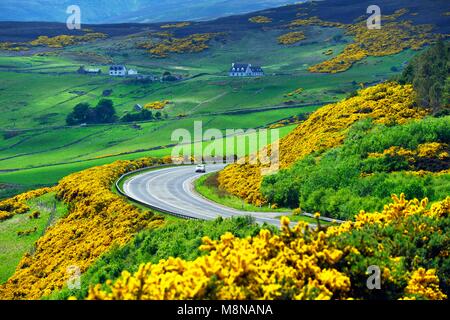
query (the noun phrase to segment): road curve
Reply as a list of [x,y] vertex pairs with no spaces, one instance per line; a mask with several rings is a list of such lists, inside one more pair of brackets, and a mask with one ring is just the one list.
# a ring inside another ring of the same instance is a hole
[[[195,173],[195,166],[179,166],[149,171],[135,176],[125,181],[123,188],[123,192],[129,197],[140,202],[159,210],[203,220],[212,220],[218,217],[228,218],[238,216],[251,216],[255,218],[256,222],[261,224],[266,223],[280,227],[280,221],[276,218],[284,213],[277,212],[257,212],[241,211],[223,206],[204,198],[195,191],[193,182],[204,174]],[[215,172],[223,169],[225,165],[222,164],[206,165],[207,173]]]

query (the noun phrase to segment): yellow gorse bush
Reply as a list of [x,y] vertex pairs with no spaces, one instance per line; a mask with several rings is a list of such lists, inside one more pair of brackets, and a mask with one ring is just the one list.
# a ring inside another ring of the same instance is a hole
[[396,54],[406,49],[410,48],[414,50],[418,50],[424,46],[435,42],[438,36],[430,32],[434,28],[430,25],[414,25],[409,21],[395,22],[397,18],[405,14],[408,10],[402,9],[391,15],[383,16],[383,27],[380,29],[375,29],[371,30],[367,28],[365,20],[355,24],[336,26],[337,27],[345,28],[346,34],[354,37],[354,43],[347,45],[343,52],[332,59],[308,68],[312,72],[333,73],[342,72],[349,69],[354,63],[363,59],[368,56],[383,56]]
[[155,42],[152,40],[145,42],[139,43],[138,46],[140,48],[147,49],[152,55],[156,57],[163,58],[168,57],[169,53],[176,53],[180,54],[187,53],[194,53],[201,52],[209,48],[209,42],[215,38],[224,34],[222,33],[205,33],[201,34],[194,34],[187,36],[183,38],[176,38],[169,35],[167,36],[162,36],[162,40]]
[[421,167],[423,168],[426,163],[426,171],[431,172],[441,172],[443,168],[448,168],[448,162],[450,158],[449,153],[449,147],[447,143],[431,142],[418,145],[417,150],[411,150],[396,146],[393,146],[385,150],[381,153],[369,153],[368,158],[384,158],[388,157],[393,158],[398,158],[408,162],[411,171],[420,171],[416,168]]
[[162,101],[157,101],[145,104],[144,108],[147,109],[160,110],[165,108],[170,102],[169,100],[164,100]]
[[407,297],[404,299],[416,299],[417,296],[424,298],[428,300],[442,300],[447,299],[446,295],[440,291],[439,286],[439,279],[436,274],[436,270],[432,269],[426,271],[424,268],[420,268],[413,273],[409,281],[405,291],[406,291]]
[[[342,143],[350,126],[361,119],[373,118],[375,123],[395,123],[402,124],[411,119],[420,119],[427,115],[429,111],[415,107],[414,100],[415,94],[411,85],[401,85],[391,82],[387,82],[375,86],[360,90],[357,96],[344,100],[338,103],[328,105],[321,108],[315,112],[286,137],[280,140],[280,168],[286,168],[305,156],[317,152],[332,148]],[[255,204],[260,204],[266,202],[259,191],[262,179],[260,166],[247,164],[232,164],[219,173],[218,179],[220,186],[229,192]]]
[[[208,254],[193,261],[171,258],[161,261],[157,264],[142,264],[134,275],[125,271],[115,283],[108,281],[106,290],[99,285],[91,288],[88,299],[105,299],[109,300],[132,299],[321,299],[340,299],[359,298],[350,295],[352,285],[350,275],[340,272],[338,268],[349,254],[357,255],[361,254],[355,247],[347,246],[341,250],[337,246],[336,237],[357,230],[379,226],[394,225],[399,231],[403,230],[405,217],[423,215],[436,219],[442,219],[450,215],[450,197],[427,210],[427,199],[409,201],[402,195],[393,197],[394,203],[387,205],[381,213],[360,213],[354,222],[347,222],[339,226],[330,227],[325,230],[312,230],[304,223],[299,223],[295,228],[290,228],[290,220],[285,217],[281,219],[282,226],[281,235],[275,235],[267,230],[262,230],[257,236],[240,239],[229,233],[224,234],[217,242],[205,237],[201,248]],[[438,278],[433,270],[426,271],[420,268],[404,276],[410,279],[404,290],[405,298],[414,295],[424,299],[443,299],[447,297],[440,291]],[[390,270],[385,268],[382,275],[388,278],[395,277]],[[394,266],[398,264],[398,257],[390,257]]]
[[289,220],[283,219],[283,235],[277,236],[266,230],[261,231],[259,235],[252,238],[240,239],[229,233],[224,234],[218,242],[205,237],[201,248],[209,254],[194,261],[184,261],[180,259],[170,258],[155,265],[149,264],[141,265],[137,273],[132,276],[126,272],[111,288],[111,292],[106,292],[97,287],[90,291],[89,299],[202,299],[206,298],[221,299],[276,299],[280,298],[297,299],[331,299],[335,292],[343,297],[350,286],[349,278],[334,269],[320,267],[320,265],[331,265],[341,258],[343,251],[329,248],[325,240],[327,235],[323,232],[310,234],[310,239],[303,236],[303,232],[309,232],[306,225],[300,224],[291,231],[288,226]]
[[[346,71],[355,63],[369,56],[383,56],[396,54],[404,50],[409,48],[417,50],[428,44],[434,43],[438,37],[436,34],[431,33],[433,27],[430,25],[414,25],[409,21],[403,21],[399,22],[395,20],[409,11],[405,9],[401,9],[390,15],[382,15],[383,25],[382,29],[368,29],[365,20],[354,24],[347,24],[336,22],[324,21],[315,16],[293,21],[286,26],[292,29],[304,26],[313,26],[332,27],[345,29],[346,35],[354,37],[354,42],[347,45],[342,53],[331,59],[310,67],[308,71],[316,73],[336,73]],[[328,51],[330,56],[333,53]]]
[[253,23],[262,24],[271,23],[273,20],[271,18],[264,16],[257,16],[249,18],[249,21]]
[[168,24],[163,25],[159,28],[165,29],[176,28],[181,28],[191,25],[191,23],[189,22],[178,22],[180,23]]
[[300,31],[296,31],[298,32],[291,32],[278,37],[278,40],[279,44],[288,45],[294,44],[306,39],[306,37],[304,33]]
[[47,46],[53,48],[62,48],[68,46],[73,45],[84,42],[88,42],[100,39],[103,39],[107,37],[106,34],[100,33],[89,33],[83,36],[61,35],[53,37],[44,36],[40,36],[36,39],[30,42],[31,46]]
[[8,219],[17,214],[22,214],[28,212],[31,208],[27,205],[26,201],[43,195],[52,191],[52,188],[44,188],[40,189],[27,192],[6,200],[0,201],[0,221]]
[[36,242],[35,251],[32,255],[26,254],[20,262],[13,276],[4,284],[0,286],[0,299],[37,299],[49,294],[54,290],[62,288],[70,275],[67,271],[68,267],[76,266],[82,273],[102,254],[107,251],[115,244],[123,245],[130,240],[135,233],[145,228],[156,227],[162,224],[163,220],[149,212],[144,212],[130,204],[123,198],[111,191],[112,184],[125,172],[159,163],[157,159],[143,159],[135,161],[119,161],[112,164],[97,167],[73,174],[61,180],[56,189],[58,197],[68,203],[70,211],[67,217],[60,220],[53,226]]

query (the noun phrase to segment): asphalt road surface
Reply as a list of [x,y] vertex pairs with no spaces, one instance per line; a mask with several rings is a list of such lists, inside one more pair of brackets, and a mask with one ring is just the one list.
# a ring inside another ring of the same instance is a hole
[[[123,189],[124,193],[131,198],[159,210],[203,220],[212,220],[218,217],[228,218],[236,216],[251,216],[255,218],[256,222],[261,224],[266,223],[280,227],[280,221],[276,218],[284,214],[280,212],[257,212],[241,211],[223,206],[204,198],[195,191],[193,182],[204,174],[195,172],[195,166],[179,166],[149,171],[135,176],[125,181]],[[207,173],[215,172],[222,169],[226,166],[222,164],[212,164],[206,166]]]

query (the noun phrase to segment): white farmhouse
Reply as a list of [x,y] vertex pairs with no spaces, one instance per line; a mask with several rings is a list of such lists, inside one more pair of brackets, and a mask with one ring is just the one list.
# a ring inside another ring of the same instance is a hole
[[123,77],[127,75],[128,73],[126,66],[122,65],[112,65],[111,67],[110,65],[109,74],[111,76],[116,76]]
[[128,71],[128,75],[130,76],[134,76],[138,75],[138,71],[133,69],[129,69]]
[[259,66],[252,66],[252,64],[241,64],[233,63],[231,68],[229,72],[229,76],[232,77],[257,77],[264,76],[264,72],[262,68]]

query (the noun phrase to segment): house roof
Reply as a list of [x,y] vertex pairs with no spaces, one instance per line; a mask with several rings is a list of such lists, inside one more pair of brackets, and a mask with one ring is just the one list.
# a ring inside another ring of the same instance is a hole
[[126,70],[126,67],[123,65],[113,65],[111,66],[110,67],[110,71],[119,71]]
[[250,66],[250,70],[253,72],[263,72],[262,68],[259,66],[253,66],[250,64],[245,64],[233,63],[231,68],[230,71],[231,72],[245,72]]
[[230,71],[246,71],[249,66],[249,64],[239,64],[233,63],[233,64]]

